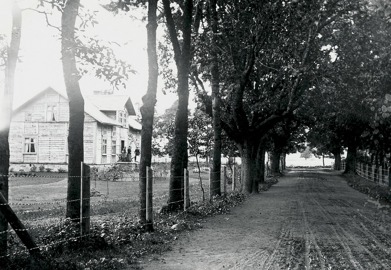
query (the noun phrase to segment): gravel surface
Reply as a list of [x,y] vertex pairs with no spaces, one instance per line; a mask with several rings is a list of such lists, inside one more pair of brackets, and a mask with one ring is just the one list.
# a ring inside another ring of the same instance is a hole
[[328,170],[301,169],[288,171],[271,189],[258,195],[252,196],[242,205],[233,209],[230,214],[208,218],[202,229],[183,233],[174,244],[171,251],[146,258],[141,265],[142,269],[273,269],[391,269],[391,217],[388,205],[382,205],[365,195],[349,187],[339,173]]

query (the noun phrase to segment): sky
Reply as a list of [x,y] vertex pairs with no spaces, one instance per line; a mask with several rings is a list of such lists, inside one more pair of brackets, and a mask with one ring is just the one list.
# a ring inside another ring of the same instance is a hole
[[[47,25],[44,15],[28,9],[34,7],[35,0],[19,0],[22,10],[22,33],[21,48],[19,54],[20,61],[17,65],[15,84],[14,108],[22,104],[37,93],[50,86],[65,93],[65,88],[61,64],[60,31]],[[81,0],[85,8],[98,11],[96,17],[99,23],[93,27],[89,27],[86,33],[90,36],[95,36],[103,40],[117,43],[114,49],[118,57],[128,62],[137,73],[129,76],[126,89],[116,90],[116,92],[129,95],[135,105],[141,104],[141,97],[146,93],[148,72],[146,46],[146,31],[145,24],[141,19],[141,14],[137,14],[137,18],[132,17],[128,14],[122,14],[115,16],[98,5],[95,1]],[[10,0],[0,0],[0,34],[10,35],[11,27],[11,19]],[[95,90],[103,90],[111,87],[108,83],[88,75],[79,80],[84,94],[90,94]],[[173,103],[176,98],[174,94],[165,95],[158,89],[157,111],[161,113]],[[49,18],[51,24],[60,26],[60,15],[56,13]]]

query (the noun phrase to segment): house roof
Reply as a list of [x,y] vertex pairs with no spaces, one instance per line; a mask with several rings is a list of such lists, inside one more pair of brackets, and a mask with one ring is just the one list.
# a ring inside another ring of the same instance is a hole
[[136,115],[133,105],[129,97],[130,96],[122,95],[92,95],[87,97],[87,99],[91,101],[99,110],[104,111],[117,111],[119,107],[120,108],[126,108],[126,111],[127,109],[129,115]]
[[128,119],[128,123],[129,127],[135,130],[141,131],[142,127],[142,125],[136,120],[130,117]]
[[[115,120],[108,117],[108,116],[101,112],[101,110],[94,104],[90,101],[88,97],[85,100],[85,109],[84,107],[85,112],[95,119],[97,121],[102,124],[121,126],[121,124]],[[41,91],[14,110],[14,114],[18,112],[27,106],[34,101],[38,99],[47,92],[52,91],[56,92],[57,93],[66,99],[68,99],[66,95],[66,94],[63,93],[51,87],[48,87]],[[131,105],[131,102],[129,98],[130,103]],[[132,107],[133,109],[133,104]]]
[[87,100],[85,100],[85,113],[89,114],[92,117],[97,121],[102,124],[105,124],[117,126],[121,126],[121,124],[117,121],[108,117],[108,116],[101,112],[97,107],[92,104]]

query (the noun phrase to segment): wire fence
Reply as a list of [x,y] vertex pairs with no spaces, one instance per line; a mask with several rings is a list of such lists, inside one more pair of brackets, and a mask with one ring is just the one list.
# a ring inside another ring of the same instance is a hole
[[[363,178],[369,181],[371,181],[378,184],[379,185],[390,187],[390,168],[387,166],[379,166],[372,164],[360,162],[358,162],[357,161],[355,170],[357,174],[358,175]],[[343,161],[341,165],[342,165],[340,169],[345,170],[346,165],[346,161]]]
[[[9,175],[9,199],[7,205],[9,205],[24,225],[24,230],[28,231],[36,241],[40,250],[46,250],[50,247],[67,242],[71,242],[89,235],[88,233],[77,237],[60,238],[50,242],[41,235],[50,228],[57,228],[66,227],[70,221],[73,225],[82,224],[87,218],[91,225],[101,224],[106,220],[112,220],[117,217],[124,216],[137,219],[139,212],[147,209],[140,209],[139,202],[139,168],[137,163],[118,163],[114,164],[90,164],[90,197],[67,201],[67,190],[69,179],[65,174],[43,173],[38,173],[28,176],[21,176]],[[211,180],[216,172],[211,172],[209,168],[204,167],[200,170],[194,169],[189,171],[188,188],[189,202],[199,202],[210,199],[214,192],[209,189],[213,184]],[[152,168],[153,182],[153,212],[159,212],[167,202],[170,190],[169,183],[170,179],[169,164],[153,164]],[[223,167],[221,172],[220,193],[225,194],[241,188],[240,166]],[[0,261],[8,256],[16,256],[29,252],[16,236],[16,231],[10,228],[0,232],[0,236],[8,233],[9,242],[7,255],[0,257]],[[76,220],[65,219],[67,203],[88,202],[90,206],[90,215]],[[186,186],[182,186],[171,191],[185,192]],[[73,176],[70,180],[80,181],[80,176]],[[177,180],[183,183],[181,175]],[[184,198],[177,202],[184,203]]]

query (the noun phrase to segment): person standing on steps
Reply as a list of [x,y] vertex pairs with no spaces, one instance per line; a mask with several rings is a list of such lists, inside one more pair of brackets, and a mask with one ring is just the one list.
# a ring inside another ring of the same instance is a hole
[[140,154],[140,151],[137,147],[135,150],[135,155],[134,159],[135,163],[137,160],[137,156],[141,155]]
[[127,154],[127,161],[130,162],[132,161],[131,151],[131,147],[129,146],[128,145]]

